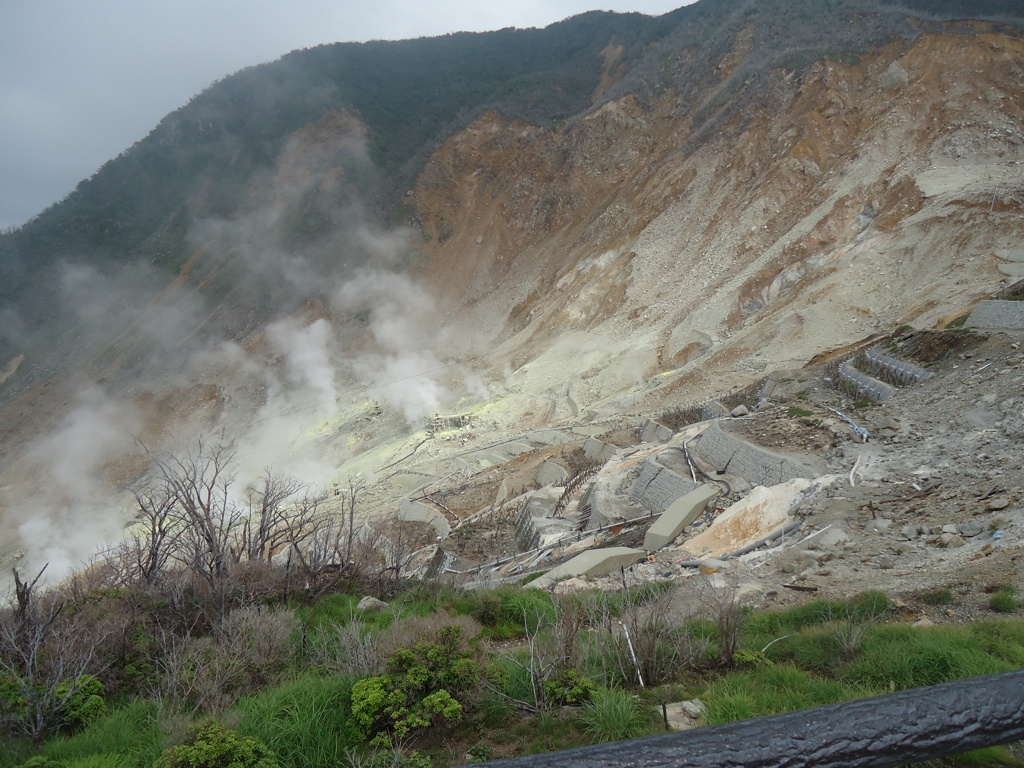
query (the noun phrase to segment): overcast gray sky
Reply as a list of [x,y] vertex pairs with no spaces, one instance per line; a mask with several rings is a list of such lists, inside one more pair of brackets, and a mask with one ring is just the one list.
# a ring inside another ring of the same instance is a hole
[[275,59],[290,51],[329,42],[411,38],[460,31],[481,31],[512,27],[542,27],[586,10],[636,11],[657,16],[694,0],[527,0],[496,4],[483,0],[447,0],[437,3],[409,0],[121,0],[0,0],[0,228],[20,224],[64,196],[107,161],[147,134],[165,116],[215,80],[247,66]]

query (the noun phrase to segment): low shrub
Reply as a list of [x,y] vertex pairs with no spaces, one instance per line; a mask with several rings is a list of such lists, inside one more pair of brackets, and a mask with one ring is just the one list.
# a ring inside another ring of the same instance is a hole
[[459,699],[479,684],[479,666],[462,644],[461,627],[449,626],[439,631],[435,642],[420,642],[413,649],[398,649],[388,661],[386,674],[357,681],[352,687],[352,706],[348,726],[354,737],[378,746],[389,747],[416,731],[441,722],[457,723],[463,717],[463,707]]
[[553,704],[564,706],[577,706],[590,701],[597,687],[593,680],[578,673],[574,670],[566,670],[555,678],[544,682],[544,691],[547,701]]
[[953,593],[947,589],[941,589],[930,592],[927,592],[921,595],[921,599],[925,604],[935,606],[943,606],[952,604],[954,601]]
[[191,729],[188,742],[165,750],[154,764],[154,768],[280,768],[280,764],[271,750],[254,738],[241,736],[237,731],[229,730],[215,720],[207,720]]

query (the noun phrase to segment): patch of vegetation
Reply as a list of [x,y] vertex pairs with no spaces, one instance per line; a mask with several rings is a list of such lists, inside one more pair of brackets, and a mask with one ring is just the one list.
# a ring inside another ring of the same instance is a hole
[[414,648],[400,648],[388,660],[386,674],[357,681],[352,687],[349,729],[359,741],[368,741],[374,745],[389,747],[404,740],[415,731],[445,722],[454,723],[462,719],[464,710],[462,698],[480,683],[479,665],[462,645],[462,629],[456,626],[448,626],[439,631],[435,642],[421,642]]
[[280,768],[280,764],[271,750],[254,738],[242,737],[235,731],[229,730],[215,720],[208,720],[192,728],[186,743],[170,748],[163,753],[154,764],[154,768]]
[[991,595],[989,602],[989,606],[991,610],[1001,613],[1013,613],[1020,609],[1022,603],[1018,600],[1019,590],[1013,585],[1008,584],[1001,587]]
[[237,729],[240,734],[257,739],[275,753],[282,764],[296,768],[328,768],[337,764],[338,756],[362,743],[345,727],[351,714],[352,680],[337,675],[306,674],[242,700],[238,704],[240,716]]
[[591,700],[582,707],[579,716],[579,722],[582,729],[594,742],[617,741],[653,734],[659,731],[658,722],[651,708],[645,707],[637,696],[630,692],[619,688],[604,688],[595,692]]
[[764,668],[727,674],[724,678],[711,684],[705,693],[704,700],[707,708],[705,714],[708,724],[712,725],[795,710],[869,696],[877,693],[876,689],[855,685],[817,676],[789,663]]
[[787,412],[788,418],[803,418],[813,416],[813,412],[799,407],[790,407]]
[[953,593],[948,589],[940,589],[931,592],[927,592],[921,595],[921,599],[925,604],[933,606],[944,606],[953,604],[954,600]]
[[[746,612],[739,609],[728,591],[682,597],[670,585],[656,584],[617,593],[598,591],[553,599],[542,591],[511,587],[469,592],[420,585],[389,597],[388,617],[353,614],[355,595],[327,595],[301,606],[303,632],[269,618],[287,612],[278,605],[260,611],[240,606],[228,612],[221,631],[166,644],[153,655],[162,697],[159,719],[155,703],[114,704],[128,696],[146,696],[145,689],[123,688],[118,698],[104,696],[109,712],[74,733],[57,733],[34,749],[28,741],[7,740],[0,754],[0,768],[13,768],[33,759],[38,768],[94,765],[139,768],[227,764],[313,768],[342,764],[443,766],[577,746],[586,742],[642,736],[662,730],[656,703],[697,697],[707,705],[709,723],[773,713],[973,675],[1024,667],[1024,622],[1004,619],[962,627],[913,627],[891,623],[891,601],[881,592],[867,592],[846,601],[819,600],[789,610]],[[181,685],[203,686],[242,678],[255,687],[240,697],[175,692]],[[135,599],[128,590],[107,590],[96,602],[110,616],[119,602]],[[266,678],[262,656],[277,656],[277,631],[287,629],[283,663],[274,661],[275,676]],[[487,644],[481,634],[514,624],[517,634],[499,644]],[[237,665],[221,666],[221,658],[237,658]],[[245,650],[269,643],[265,654]],[[165,752],[163,724],[173,749]],[[622,626],[627,627],[634,647],[627,646]],[[254,619],[268,634],[251,632]],[[196,656],[180,655],[195,643]]]
[[68,764],[98,755],[104,755],[105,759],[116,760],[128,768],[150,768],[160,755],[163,748],[164,734],[157,721],[155,706],[151,702],[136,701],[111,711],[78,734],[51,738],[40,747],[39,755],[56,763]]

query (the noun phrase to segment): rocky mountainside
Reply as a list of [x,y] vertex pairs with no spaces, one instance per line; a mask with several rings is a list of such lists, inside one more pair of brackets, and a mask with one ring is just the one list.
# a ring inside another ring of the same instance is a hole
[[[0,238],[4,309],[0,370],[0,502],[4,560],[73,568],[133,518],[131,489],[146,485],[150,452],[178,450],[197,434],[224,434],[237,444],[239,491],[269,464],[314,484],[364,483],[362,516],[393,516],[404,502],[429,496],[434,510],[405,512],[462,531],[443,550],[477,564],[510,553],[467,538],[459,521],[478,514],[500,531],[528,500],[501,506],[535,484],[543,461],[557,484],[594,469],[584,451],[588,436],[610,447],[596,458],[630,463],[647,419],[732,397],[755,414],[733,425],[754,445],[793,453],[823,490],[804,506],[836,525],[835,491],[860,454],[869,463],[843,514],[860,525],[860,510],[925,491],[955,414],[976,411],[960,383],[971,351],[943,341],[945,358],[910,351],[907,358],[943,368],[944,374],[851,417],[873,434],[863,449],[828,407],[848,414],[853,405],[825,386],[827,357],[957,322],[979,301],[1023,278],[1024,45],[1019,10],[1010,3],[807,2],[705,0],[658,19],[589,13],[546,29],[305,50],[221,82],[163,121],[153,133],[24,228]],[[1002,498],[1016,511],[1021,477],[985,474],[1022,465],[1015,447],[1020,395],[1011,336],[977,342],[1002,376],[970,383],[990,413],[966,422],[970,434],[947,451],[947,473],[970,459],[973,473],[942,480],[943,513],[918,520],[875,510],[871,517],[929,529],[905,538],[928,554],[932,527],[970,523],[964,504]],[[944,392],[939,419],[911,393]],[[634,482],[637,463],[605,474]],[[419,521],[424,546],[440,532]],[[424,547],[415,566],[444,556]],[[764,394],[763,379],[771,373],[779,394]],[[749,479],[728,485],[732,494],[757,484]]]

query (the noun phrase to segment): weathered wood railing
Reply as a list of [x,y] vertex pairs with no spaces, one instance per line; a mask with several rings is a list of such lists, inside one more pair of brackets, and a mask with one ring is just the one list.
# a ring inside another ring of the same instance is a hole
[[486,763],[491,768],[697,768],[885,768],[934,759],[966,751],[1024,740],[1024,670],[965,680],[707,728]]

